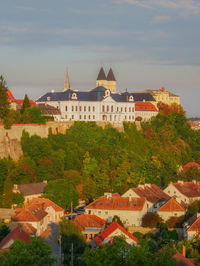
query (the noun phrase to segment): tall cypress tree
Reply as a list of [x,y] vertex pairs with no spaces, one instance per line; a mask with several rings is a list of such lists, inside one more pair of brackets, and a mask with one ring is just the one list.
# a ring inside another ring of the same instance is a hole
[[13,188],[10,177],[8,176],[5,181],[4,184],[4,189],[2,199],[2,207],[6,208],[10,208],[12,204],[13,200],[13,197],[12,186]]
[[8,89],[7,86],[6,82],[3,76],[1,74],[0,79],[0,119],[2,119],[3,120],[7,115],[9,111],[9,106],[10,104],[7,93],[6,93]]
[[24,113],[25,109],[31,106],[29,100],[28,96],[27,95],[26,93],[25,95],[22,107],[21,112],[22,113]]

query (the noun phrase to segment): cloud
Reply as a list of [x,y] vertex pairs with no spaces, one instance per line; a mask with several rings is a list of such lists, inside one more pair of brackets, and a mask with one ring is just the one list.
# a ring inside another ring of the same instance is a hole
[[155,16],[151,22],[151,23],[156,24],[164,23],[167,22],[171,21],[171,17],[169,16]]

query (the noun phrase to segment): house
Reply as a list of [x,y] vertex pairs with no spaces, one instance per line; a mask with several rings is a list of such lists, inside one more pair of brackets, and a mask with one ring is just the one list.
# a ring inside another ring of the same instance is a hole
[[153,184],[145,184],[143,185],[137,185],[139,186],[135,188],[131,188],[122,195],[122,197],[133,197],[138,198],[142,197],[146,198],[147,202],[147,206],[148,212],[156,212],[159,207],[168,200],[170,199],[170,196],[168,195],[160,189],[157,185]]
[[64,209],[59,206],[50,200],[46,198],[35,198],[31,200],[24,206],[27,207],[33,205],[35,205],[39,207],[42,207],[48,215],[47,216],[47,220],[48,224],[51,223],[59,223],[61,219],[64,215]]
[[18,240],[16,239],[23,241],[27,244],[29,244],[30,239],[29,234],[28,234],[24,231],[22,230],[21,226],[16,227],[13,231],[11,231],[5,238],[4,237],[0,243],[0,248],[1,252],[3,250],[9,250],[10,246],[11,247],[15,240]]
[[42,96],[37,99],[37,104],[47,104],[61,111],[61,116],[60,121],[105,121],[114,122],[131,121],[135,121],[135,105],[134,98],[133,94],[128,92],[120,93],[116,92],[116,81],[112,70],[111,68],[106,78],[105,71],[101,67],[96,83],[96,88],[88,91],[80,91],[72,89],[70,85],[68,74],[66,76],[65,84],[63,90],[59,92],[51,91]]
[[183,227],[184,229],[184,235],[188,240],[192,240],[196,235],[200,233],[200,213],[197,213],[191,217],[187,222],[185,222]]
[[15,216],[16,211],[13,209],[4,208],[0,208],[0,217],[3,222],[8,223],[11,221],[11,218],[14,214]]
[[158,114],[158,110],[155,106],[155,105],[150,102],[142,101],[144,102],[136,102],[135,105],[135,116],[137,121],[137,118],[141,118],[141,121],[147,121],[152,120],[150,119]]
[[124,228],[115,221],[114,221],[107,227],[98,235],[94,238],[94,243],[95,241],[96,246],[108,243],[112,243],[114,237],[120,236],[124,237],[126,242],[131,245],[137,246],[137,245],[139,242],[139,240]]
[[177,251],[175,255],[173,255],[173,257],[176,261],[176,266],[193,266],[197,265],[195,263],[196,259],[189,259],[184,256],[184,255]]
[[80,228],[82,232],[85,236],[87,241],[89,241],[91,240],[105,228],[106,222],[106,221],[102,219],[95,215],[91,215],[83,213],[84,214],[79,215],[74,219],[74,223]]
[[186,182],[182,181],[179,180],[177,183],[173,183],[171,182],[163,191],[171,197],[175,197],[176,199],[179,203],[183,202],[186,204],[188,204],[196,200],[200,200],[200,182],[194,180],[190,182]]
[[196,167],[200,172],[200,165],[198,163],[194,162],[190,162],[183,166],[183,169],[187,169],[191,167]]
[[61,112],[59,108],[55,108],[54,106],[49,105],[46,103],[40,103],[35,106],[38,107],[44,115],[48,117],[52,117],[54,119],[52,120],[59,121],[61,120]]
[[185,215],[185,211],[184,207],[183,207],[172,197],[157,210],[157,212],[161,218],[165,221],[166,221],[171,217],[179,217]]
[[45,211],[43,207],[32,204],[33,205],[27,206],[29,207],[24,207],[20,209],[16,209],[16,214],[11,218],[12,222],[12,223],[23,224],[28,224],[35,228],[36,230],[35,234],[37,235],[35,236],[40,236],[42,233],[46,231],[48,223],[48,216],[47,218],[48,213]]
[[104,196],[101,197],[97,199],[85,207],[86,213],[89,214],[95,215],[99,217],[108,221],[112,221],[112,220],[114,216],[118,216],[120,218],[124,225],[129,226],[140,226],[142,221],[142,217],[146,214],[147,210],[147,202],[145,198],[140,197],[122,197],[117,193],[111,194],[113,193],[104,193]]
[[26,203],[30,201],[31,199],[36,198],[43,196],[47,182],[45,179],[43,182],[27,184],[24,184],[20,185],[14,184],[13,189],[13,193],[22,193],[24,196],[24,203]]
[[[9,101],[10,101],[10,105],[11,109],[18,110],[20,110],[22,108],[23,102],[25,100],[19,99],[15,99],[15,98],[10,90],[8,90],[6,91]],[[36,105],[36,102],[32,100],[29,100],[30,106],[32,106]]]

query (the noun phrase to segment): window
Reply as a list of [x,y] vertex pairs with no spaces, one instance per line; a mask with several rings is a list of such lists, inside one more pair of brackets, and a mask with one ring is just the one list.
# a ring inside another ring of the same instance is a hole
[[105,106],[103,105],[102,107],[102,111],[105,112]]
[[74,106],[72,106],[72,111],[74,111]]
[[93,119],[95,120],[95,115],[93,115]]
[[117,107],[117,113],[119,111],[119,107]]
[[129,112],[131,112],[131,107],[129,107]]
[[77,107],[76,105],[75,110],[78,111],[78,106]]
[[127,120],[127,116],[125,116],[125,120]]
[[84,115],[84,119],[86,119],[86,115]]
[[95,106],[93,106],[93,112],[95,112]]
[[134,120],[134,116],[132,116],[132,120]]
[[105,214],[108,215],[108,211],[106,211]]
[[66,120],[67,119],[67,115],[65,115]]
[[82,116],[80,114],[79,119],[82,119]]
[[134,112],[134,107],[132,107],[132,112]]
[[129,120],[131,120],[131,116],[129,116]]
[[109,112],[109,106],[107,104],[107,112]]
[[74,115],[72,115],[72,119],[74,119]]
[[121,107],[121,112],[123,112],[123,107]]
[[90,121],[91,116],[89,114],[88,118]]
[[125,107],[125,112],[127,112],[127,107]]
[[113,112],[113,106],[111,106],[111,112]]
[[98,214],[101,214],[101,211],[98,211]]
[[84,111],[86,111],[86,106],[84,106]]
[[89,113],[91,111],[91,107],[89,105],[88,109]]
[[67,105],[65,108],[65,111],[69,110],[68,109]]
[[82,108],[80,107],[82,106],[79,106],[79,110],[80,112]]

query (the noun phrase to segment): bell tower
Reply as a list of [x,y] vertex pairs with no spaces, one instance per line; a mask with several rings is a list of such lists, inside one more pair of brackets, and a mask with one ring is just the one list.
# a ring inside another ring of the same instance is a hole
[[110,69],[107,76],[107,89],[109,89],[112,93],[116,93],[116,80],[112,70],[112,68],[110,68]]
[[107,81],[105,73],[103,67],[101,67],[101,68],[98,75],[96,82],[96,87],[101,86],[105,87],[106,89],[107,87]]

